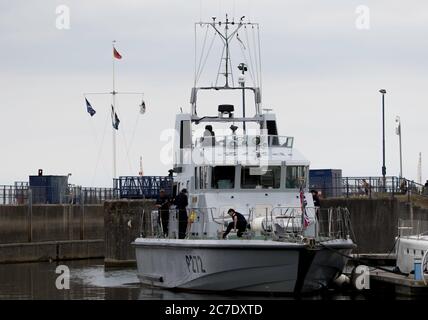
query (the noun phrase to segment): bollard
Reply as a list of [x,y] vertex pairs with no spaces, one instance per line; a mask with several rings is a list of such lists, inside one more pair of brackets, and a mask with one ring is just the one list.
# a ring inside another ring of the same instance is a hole
[[414,276],[415,280],[419,281],[423,280],[421,270],[421,260],[422,259],[414,257]]

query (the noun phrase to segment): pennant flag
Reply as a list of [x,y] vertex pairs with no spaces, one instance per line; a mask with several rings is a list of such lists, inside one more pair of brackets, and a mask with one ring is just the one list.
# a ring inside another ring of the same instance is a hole
[[87,112],[89,113],[91,117],[95,115],[96,112],[92,107],[88,100],[85,98],[87,108]]
[[122,58],[121,54],[117,51],[115,47],[113,47],[113,54],[114,58],[118,59],[122,59]]
[[114,129],[118,130],[119,125],[120,121],[114,109],[113,105],[111,105],[112,109],[111,113],[112,121],[112,125]]
[[140,113],[143,114],[144,114],[146,110],[146,106],[144,101],[143,99],[140,105]]
[[304,193],[303,186],[301,186],[300,189],[300,200],[301,208],[303,216],[303,223],[305,228],[310,224],[310,220],[307,214],[306,209],[307,202],[305,198]]

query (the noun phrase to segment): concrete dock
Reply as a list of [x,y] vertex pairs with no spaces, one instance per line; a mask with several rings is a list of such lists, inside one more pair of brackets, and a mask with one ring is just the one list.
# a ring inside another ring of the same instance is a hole
[[[371,271],[370,272],[370,281],[393,286],[397,294],[409,296],[428,296],[428,285],[425,284],[423,280],[418,281],[414,279],[413,273],[407,276],[393,273],[382,270],[376,269]],[[428,275],[425,275],[425,280],[428,284]]]

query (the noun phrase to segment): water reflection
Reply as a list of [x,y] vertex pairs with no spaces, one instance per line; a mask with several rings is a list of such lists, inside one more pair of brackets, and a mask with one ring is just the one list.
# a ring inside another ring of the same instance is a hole
[[[257,299],[294,299],[289,296],[255,295],[243,295],[216,293],[200,293],[165,290],[142,286],[138,281],[135,268],[104,270],[103,260],[80,260],[60,262],[70,268],[70,290],[57,290],[55,283],[58,276],[55,272],[58,263],[46,263],[0,264],[0,299],[45,299],[49,300],[60,299],[100,299],[133,300],[137,299],[146,300],[159,300],[172,299],[185,300],[244,299],[248,300]],[[328,291],[320,295],[306,296],[301,299],[350,300],[368,299],[367,295],[351,293],[347,294]]]

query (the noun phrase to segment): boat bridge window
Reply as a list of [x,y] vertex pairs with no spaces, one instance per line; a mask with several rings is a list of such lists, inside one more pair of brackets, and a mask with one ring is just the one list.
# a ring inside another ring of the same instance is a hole
[[211,188],[214,189],[233,189],[234,187],[235,171],[235,166],[217,166],[212,168],[212,179]]
[[241,172],[241,189],[254,189],[258,188],[267,189],[272,188],[276,189],[281,187],[280,186],[281,166],[268,166],[266,167],[242,167]]
[[307,183],[308,169],[306,166],[287,166],[286,169],[286,188],[300,188],[301,184],[304,188],[305,187]]

